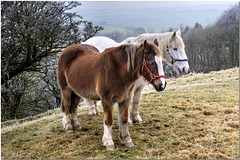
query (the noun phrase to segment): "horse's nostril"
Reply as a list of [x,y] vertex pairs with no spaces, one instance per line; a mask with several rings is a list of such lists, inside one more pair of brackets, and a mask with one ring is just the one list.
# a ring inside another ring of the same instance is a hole
[[184,67],[183,70],[183,72],[187,73],[188,72],[188,68],[186,67]]
[[164,88],[164,87],[163,83],[160,87],[163,88]]
[[162,91],[165,89],[165,85],[161,84],[159,87],[159,90]]
[[183,72],[179,69],[181,68],[178,68],[179,73]]

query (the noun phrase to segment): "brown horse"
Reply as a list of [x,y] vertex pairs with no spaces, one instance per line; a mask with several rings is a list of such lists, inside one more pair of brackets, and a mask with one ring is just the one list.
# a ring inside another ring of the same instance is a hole
[[141,46],[127,45],[123,45],[118,47],[107,49],[102,53],[100,55],[96,48],[92,46],[84,44],[72,45],[66,48],[61,54],[59,58],[57,75],[59,86],[60,86],[62,99],[61,104],[61,110],[66,113],[63,118],[63,125],[65,130],[67,131],[77,130],[81,128],[77,118],[77,106],[79,103],[81,97],[82,97],[94,100],[101,100],[104,112],[104,134],[102,140],[107,149],[114,149],[114,145],[111,132],[112,128],[113,119],[112,117],[113,103],[118,102],[119,108],[120,139],[123,144],[130,147],[133,145],[128,129],[128,108],[130,101],[131,93],[135,82],[141,75],[154,86],[157,91],[165,90],[162,87],[162,83],[159,77],[165,77],[164,75],[158,76],[158,67],[154,56],[158,56],[161,51],[157,48],[158,43],[156,39],[153,44],[148,44],[146,40]]

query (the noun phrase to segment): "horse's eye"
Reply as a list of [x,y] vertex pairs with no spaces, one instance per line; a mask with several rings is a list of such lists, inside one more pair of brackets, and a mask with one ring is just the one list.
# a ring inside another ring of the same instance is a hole
[[150,65],[154,65],[156,63],[152,62],[151,61]]
[[173,50],[177,51],[177,48],[173,48]]

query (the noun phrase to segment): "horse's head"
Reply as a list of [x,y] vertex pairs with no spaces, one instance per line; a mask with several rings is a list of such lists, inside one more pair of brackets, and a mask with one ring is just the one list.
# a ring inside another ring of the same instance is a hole
[[165,56],[168,63],[172,64],[175,70],[181,74],[185,74],[188,72],[189,68],[189,66],[187,56],[185,52],[185,47],[183,41],[181,37],[181,33],[180,28],[178,31],[173,33],[168,37],[168,41],[166,45],[166,49]]
[[162,91],[165,89],[166,85],[166,83],[163,69],[161,53],[160,49],[159,49],[157,40],[154,41],[154,44],[148,44],[146,40],[145,40],[143,44],[139,47],[141,48],[142,46],[143,50],[143,58],[142,62],[141,73],[146,80],[150,82],[149,83],[153,85],[157,91]]

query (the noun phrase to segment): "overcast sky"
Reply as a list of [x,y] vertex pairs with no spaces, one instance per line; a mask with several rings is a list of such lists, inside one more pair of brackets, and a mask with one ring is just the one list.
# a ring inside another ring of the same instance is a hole
[[97,9],[116,8],[152,8],[167,7],[175,9],[173,8],[177,7],[190,7],[197,6],[205,8],[203,7],[210,5],[216,5],[222,8],[227,8],[231,5],[238,3],[238,1],[181,1],[183,2],[175,1],[84,1],[80,3],[82,3],[83,9],[92,9],[96,8]]
[[[163,26],[162,24],[158,24],[153,21],[165,21],[167,26],[171,27],[171,26],[175,27],[181,23],[188,25],[193,25],[197,22],[201,23],[204,26],[215,23],[215,22],[221,15],[224,11],[228,9],[232,6],[239,3],[238,1],[181,1],[183,2],[175,1],[113,1],[81,1],[82,5],[74,10],[78,12],[85,19],[93,22],[94,24],[101,25],[105,23],[112,26],[128,25],[130,26],[134,19],[134,23],[140,23],[141,16],[144,19],[141,19],[147,23],[142,27],[151,26]],[[139,24],[140,28],[143,24]]]

